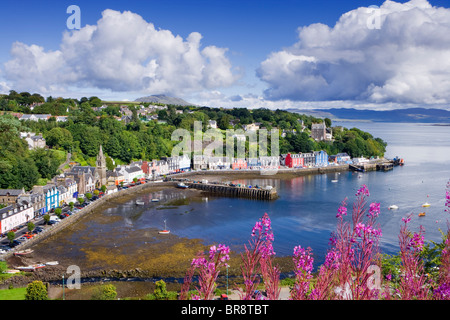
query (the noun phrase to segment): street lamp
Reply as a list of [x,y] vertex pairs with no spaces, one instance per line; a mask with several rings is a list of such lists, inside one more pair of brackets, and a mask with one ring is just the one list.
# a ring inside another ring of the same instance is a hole
[[226,267],[227,273],[227,292],[226,290],[227,293],[227,297],[228,295],[228,271],[229,267],[228,263]]

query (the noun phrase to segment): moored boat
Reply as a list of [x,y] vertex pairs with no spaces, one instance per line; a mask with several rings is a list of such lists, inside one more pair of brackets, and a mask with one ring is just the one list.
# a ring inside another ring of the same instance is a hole
[[430,207],[430,204],[427,202],[423,204],[422,207]]
[[146,204],[142,201],[136,201],[136,205],[144,205]]
[[393,205],[389,206],[389,209],[392,210],[397,210],[398,208],[398,206],[396,205]]
[[18,251],[14,253],[15,256],[19,256],[26,255],[30,254],[34,252],[34,250],[30,249],[25,249],[27,250]]
[[153,202],[158,202],[161,200],[155,198],[155,199],[150,200]]
[[59,262],[57,261],[50,261],[52,262],[48,262],[44,265],[50,266],[54,266],[59,264]]
[[177,186],[177,188],[184,189],[190,188],[188,186],[183,183],[178,183]]
[[23,271],[27,271],[31,272],[36,270],[39,269],[43,268],[47,265],[43,264],[36,264],[34,265],[27,266],[21,267],[17,267],[16,269]]
[[421,212],[420,214],[419,212],[419,217],[424,217],[426,215],[425,212]]
[[166,224],[166,220],[164,220],[165,226],[164,230],[160,231],[159,230],[159,234],[170,234],[170,230],[168,230]]
[[8,269],[10,270],[5,271],[5,273],[10,274],[15,274],[20,272],[20,270],[12,269]]

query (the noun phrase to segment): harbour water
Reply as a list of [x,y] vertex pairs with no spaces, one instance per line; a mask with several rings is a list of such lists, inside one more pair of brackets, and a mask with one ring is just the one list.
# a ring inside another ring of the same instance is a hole
[[[182,237],[203,239],[205,244],[222,243],[228,245],[235,250],[242,250],[250,239],[252,228],[257,220],[265,213],[269,213],[275,238],[274,245],[277,256],[291,256],[295,246],[311,247],[315,254],[316,264],[323,262],[331,233],[336,229],[336,213],[341,202],[348,196],[349,213],[357,190],[364,184],[370,189],[369,202],[381,203],[381,212],[378,221],[382,230],[381,248],[383,253],[392,254],[398,252],[398,234],[402,218],[412,214],[410,229],[415,232],[423,224],[426,240],[441,241],[442,237],[439,229],[446,231],[450,213],[445,212],[445,187],[450,178],[450,126],[440,126],[428,124],[394,123],[341,122],[333,125],[342,125],[348,128],[357,127],[388,142],[386,158],[400,157],[405,159],[406,165],[387,172],[376,171],[363,173],[349,172],[323,174],[286,179],[280,179],[268,176],[263,179],[243,180],[235,180],[234,183],[244,183],[248,185],[271,185],[277,188],[280,198],[275,201],[261,201],[238,198],[203,197],[194,201],[184,197],[183,190],[169,192],[172,198],[170,206],[152,204],[137,215],[133,203],[127,203],[115,208],[110,208],[106,214],[117,214],[130,217],[126,223],[135,229],[160,228],[165,220],[172,234]],[[147,195],[140,198],[148,203],[152,197],[164,198],[166,190],[156,195]],[[388,210],[389,205],[397,205],[399,210]],[[431,203],[429,208],[421,208],[424,202]],[[427,212],[425,217],[418,217],[419,212]]]

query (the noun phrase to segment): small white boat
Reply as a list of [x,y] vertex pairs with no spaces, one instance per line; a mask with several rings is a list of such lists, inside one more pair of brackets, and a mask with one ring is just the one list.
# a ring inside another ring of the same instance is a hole
[[430,204],[427,202],[423,204],[422,207],[430,207]]
[[10,269],[4,272],[8,274],[14,274],[19,273],[22,271],[14,269]]
[[146,204],[142,201],[136,201],[136,205],[144,205]]
[[59,262],[57,261],[50,261],[52,262],[47,262],[46,265],[49,266],[54,266],[59,265]]
[[398,206],[396,205],[393,205],[389,206],[389,209],[392,210],[397,210],[398,208]]
[[30,249],[25,249],[27,250],[18,251],[13,254],[16,256],[21,256],[30,254],[34,252],[34,250]]
[[166,220],[164,220],[165,225],[165,229],[161,231],[159,231],[159,234],[170,234],[170,232],[167,228],[166,224]]
[[331,180],[331,182],[336,183],[339,181],[337,180]]
[[188,186],[183,183],[178,183],[177,186],[177,188],[184,189],[190,188]]
[[157,199],[152,199],[151,202],[158,202],[161,200]]
[[37,265],[33,265],[22,267],[17,267],[16,269],[23,271],[35,271],[37,269],[44,268],[45,266],[45,264],[35,264]]

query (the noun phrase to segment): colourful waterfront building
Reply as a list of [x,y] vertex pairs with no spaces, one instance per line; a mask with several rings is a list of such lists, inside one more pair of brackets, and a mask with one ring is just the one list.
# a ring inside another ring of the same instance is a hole
[[60,196],[60,192],[56,185],[47,185],[43,188],[45,199],[45,212],[48,212],[59,207]]
[[302,157],[302,154],[294,154],[288,153],[285,158],[285,166],[289,167],[290,168],[294,168],[303,167],[304,165],[304,157]]

